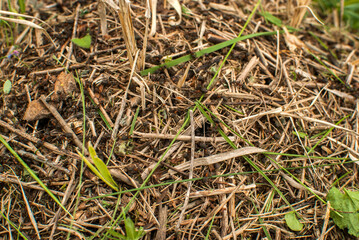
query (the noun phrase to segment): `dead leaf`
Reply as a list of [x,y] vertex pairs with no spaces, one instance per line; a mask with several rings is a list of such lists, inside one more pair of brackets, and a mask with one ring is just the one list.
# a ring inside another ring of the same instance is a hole
[[294,52],[297,48],[301,49],[305,47],[305,45],[299,38],[294,35],[289,33],[287,29],[285,27],[283,28],[285,32],[284,37],[287,45],[291,52]]
[[54,101],[58,101],[66,99],[69,95],[71,93],[76,89],[76,83],[74,78],[72,74],[71,73],[67,73],[63,72],[57,77],[54,88],[54,93],[51,98]]
[[43,119],[49,117],[51,114],[48,110],[43,104],[40,100],[35,100],[31,102],[30,102],[27,108],[23,117],[23,120],[27,121],[31,121]]

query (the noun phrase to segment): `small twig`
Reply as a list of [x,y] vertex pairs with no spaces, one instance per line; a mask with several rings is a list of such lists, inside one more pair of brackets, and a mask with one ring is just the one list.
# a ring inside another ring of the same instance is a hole
[[0,126],[4,127],[5,128],[30,141],[37,144],[40,143],[45,147],[54,152],[61,155],[66,155],[71,157],[75,157],[79,159],[81,158],[76,154],[62,150],[58,148],[54,145],[46,142],[41,141],[40,139],[32,136],[31,135],[24,132],[13,127],[5,122],[1,120],[0,121]]
[[207,190],[200,191],[194,192],[190,194],[190,198],[198,198],[214,196],[227,194],[231,193],[235,190],[239,193],[244,191],[249,190],[256,188],[256,184],[252,183],[254,184],[246,185],[241,185],[241,183],[239,188],[233,187],[224,188]]
[[114,125],[111,119],[105,110],[100,103],[99,100],[98,100],[90,87],[87,88],[87,89],[91,98],[92,98],[94,102],[100,110],[101,112],[104,116],[106,120],[110,125],[112,128]]
[[[145,133],[134,131],[133,134],[138,136],[133,136],[134,138],[138,137],[143,138],[165,139],[174,139],[175,137],[175,135],[168,134],[150,133]],[[195,136],[194,139],[198,142],[216,142],[214,143],[221,142],[226,142],[226,140],[222,137],[203,137]],[[183,141],[188,141],[192,140],[192,137],[191,136],[181,135],[177,137],[176,140]],[[235,141],[236,139],[236,137],[234,136],[230,136],[228,137],[231,141]]]
[[[121,106],[115,122],[111,137],[112,140],[115,140],[119,129],[120,122],[122,118],[123,113],[126,105],[126,101],[129,89],[134,72],[136,68],[136,64],[135,64],[132,67],[129,79],[128,85],[127,85],[125,93],[122,99]],[[135,63],[136,63],[138,58],[139,51],[137,51],[135,58]]]
[[104,36],[108,34],[107,26],[106,9],[105,3],[101,0],[98,1],[98,6],[97,8],[100,19],[100,23],[101,31],[102,36]]
[[351,84],[355,68],[352,64],[348,63],[348,73],[346,79],[346,84],[349,85]]
[[[357,158],[359,158],[359,152],[356,151],[343,143],[338,140],[328,136],[327,138],[331,141],[334,142],[340,146],[346,149],[347,150],[353,155]],[[359,162],[354,162],[357,164],[359,164]]]
[[330,211],[331,213],[330,209],[331,209],[330,201],[327,202],[325,217],[324,220],[324,222],[321,234],[319,238],[317,239],[320,240],[324,240],[327,233],[328,232],[326,232],[330,216]]
[[243,83],[248,76],[251,71],[256,67],[259,62],[259,60],[257,56],[253,56],[255,57],[252,57],[248,64],[246,66],[237,80],[238,82]]
[[[195,144],[195,124],[193,114],[193,110],[190,110],[189,112],[190,116],[191,128],[191,139],[192,137],[191,144],[191,158],[190,162],[189,179],[192,179],[193,177],[193,170],[194,166],[193,161],[194,163]],[[188,183],[188,187],[181,213],[178,221],[176,227],[177,230],[179,230],[180,226],[182,221],[188,205],[189,199],[192,183],[190,180]]]
[[[71,134],[72,138],[73,138],[74,142],[78,148],[82,149],[83,148],[83,144],[82,143],[78,138],[77,136],[73,131],[68,125],[62,117],[58,112],[55,107],[54,107],[46,102],[46,99],[44,95],[43,94],[40,98],[40,99],[44,105],[53,115],[62,127],[65,132]],[[88,152],[86,148],[83,149],[86,155]]]
[[258,46],[257,42],[255,41],[254,40],[255,47],[255,51],[257,55],[260,59],[262,64],[266,67],[268,66],[268,63],[263,54],[261,50]]
[[63,167],[59,166],[56,164],[51,162],[47,159],[43,157],[35,155],[35,154],[30,153],[23,150],[17,150],[17,153],[22,156],[24,156],[28,158],[30,158],[36,161],[43,163],[52,167],[58,170],[65,172],[67,174],[71,173],[70,172],[69,170]]
[[[188,177],[190,175],[186,173],[177,169],[174,167],[164,162],[160,162],[160,164],[180,174],[184,176],[184,177]],[[152,157],[146,154],[139,151],[136,151],[136,153],[140,154],[145,157],[146,157],[152,161],[157,163],[159,160]],[[138,157],[137,156],[128,154],[127,156],[130,157],[137,159],[141,161],[144,161]]]
[[[74,183],[76,179],[76,173],[75,169],[71,169],[72,171],[71,179],[70,180],[66,189],[65,194],[61,202],[62,205],[65,205],[70,196],[73,192],[73,191],[76,186]],[[61,208],[59,208],[50,223],[53,223],[52,232],[51,230],[50,238],[48,239],[53,239],[53,236],[57,228],[58,224],[57,225],[60,215],[60,213],[64,210]],[[76,166],[76,159],[74,159],[73,166]],[[73,168],[72,165],[71,168]]]
[[[80,6],[80,4],[78,4],[76,8],[76,12],[74,24],[72,36],[72,39],[76,38],[77,28],[79,16]],[[68,51],[68,55],[67,57],[68,61],[66,65],[66,69],[68,69],[70,65],[71,58],[73,50],[73,43],[74,42],[70,41],[70,46]]]
[[225,199],[221,202],[221,204],[212,210],[211,213],[209,213],[205,219],[205,222],[204,222],[199,230],[199,231],[203,231],[201,230],[206,227],[211,220],[213,216],[217,214],[223,207],[234,195],[237,191],[240,186],[239,184],[232,193]]
[[159,224],[160,222],[159,228],[157,232],[155,240],[156,239],[160,240],[164,240],[166,239],[167,223],[167,206],[162,206],[162,203],[159,208]]
[[28,200],[26,196],[25,192],[21,183],[21,182],[18,177],[12,169],[11,170],[14,174],[15,178],[16,178],[21,189],[21,190],[23,197],[24,203],[25,203],[28,214],[33,227],[34,227],[36,233],[37,239],[41,239],[41,237],[39,231],[37,222],[32,211]]
[[121,45],[119,45],[112,48],[102,50],[98,50],[87,54],[87,55],[85,56],[90,57],[104,53],[108,53],[113,52],[118,49],[122,49],[126,46],[123,44]]
[[[31,189],[39,190],[44,192],[45,190],[40,186],[34,183],[30,183],[21,181],[19,182],[15,179],[8,177],[10,176],[5,177],[1,175],[0,176],[0,182],[16,184],[21,184],[23,188],[24,187]],[[66,195],[64,193],[59,191],[53,190],[50,189],[50,193],[51,192],[55,195],[62,197]],[[81,197],[81,200],[86,200],[86,198],[85,197]]]
[[70,70],[71,69],[76,69],[84,67],[88,64],[85,63],[79,63],[81,64],[76,64],[72,65],[67,68],[66,67],[62,67],[51,69],[38,71],[30,73],[29,76],[32,76],[45,74],[61,72],[66,69]]

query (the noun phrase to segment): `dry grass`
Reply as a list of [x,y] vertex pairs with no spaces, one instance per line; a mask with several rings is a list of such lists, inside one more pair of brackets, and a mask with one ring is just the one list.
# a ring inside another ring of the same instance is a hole
[[[10,79],[13,85],[10,94],[1,96],[0,134],[28,164],[74,216],[73,220],[32,180],[1,144],[0,151],[1,212],[9,219],[1,218],[0,239],[16,239],[17,233],[10,220],[30,239],[67,239],[103,238],[110,228],[120,233],[125,234],[123,222],[113,223],[120,216],[121,208],[128,207],[127,216],[146,231],[145,239],[204,239],[208,233],[209,239],[261,239],[269,236],[273,239],[351,239],[346,230],[338,229],[329,217],[330,207],[319,200],[313,193],[324,199],[332,185],[353,190],[358,188],[358,173],[359,102],[358,53],[354,47],[358,38],[351,34],[331,36],[310,14],[303,20],[305,8],[292,8],[296,15],[287,19],[286,4],[264,0],[262,8],[284,21],[282,22],[304,30],[250,39],[237,43],[211,87],[206,89],[230,48],[223,49],[144,77],[139,74],[144,61],[147,68],[163,63],[167,56],[178,57],[236,37],[243,27],[256,2],[230,2],[181,1],[192,13],[182,16],[179,26],[173,26],[173,19],[178,20],[178,13],[165,1],[157,1],[156,24],[144,15],[150,11],[145,1],[121,2],[117,7],[107,0],[76,3],[72,5],[66,1],[56,6],[46,2],[28,7],[28,14],[40,18],[48,24],[44,26],[57,47],[45,38],[38,42],[41,35],[24,27],[19,29],[13,42],[17,44],[18,56],[6,57],[12,42],[4,38],[0,45],[3,61],[0,71],[1,79]],[[107,162],[112,175],[119,184],[122,194],[93,198],[114,192],[83,165],[75,149],[82,149],[84,133],[86,142],[92,142],[100,158]],[[71,93],[61,94],[56,102],[51,97],[59,74],[65,71],[65,65],[84,87],[86,129],[82,128],[83,112],[80,85]],[[28,103],[39,99],[47,110],[47,118],[27,122],[23,119]],[[242,35],[278,30],[277,26],[265,21],[263,16],[256,14]],[[305,226],[301,232],[290,231],[283,218],[294,207]],[[200,98],[212,120],[211,122],[197,108],[180,135],[176,138],[191,109]],[[84,36],[89,32],[93,39],[91,49],[85,50],[71,44],[71,38]],[[249,158],[284,195],[291,207],[285,201],[259,172],[248,162]],[[135,191],[149,175],[149,181],[132,203]],[[328,52],[306,29],[314,33],[337,57]],[[288,173],[279,170],[281,165],[309,188],[304,187]],[[3,25],[0,29],[2,36],[10,36],[9,28]],[[219,129],[235,144],[235,151],[219,132]],[[161,158],[161,163],[153,175],[149,174]],[[104,20],[103,1],[107,8]],[[139,116],[134,117],[139,106]],[[151,7],[156,1],[149,1]],[[107,21],[107,29],[102,25]],[[320,58],[324,66],[314,56]]]

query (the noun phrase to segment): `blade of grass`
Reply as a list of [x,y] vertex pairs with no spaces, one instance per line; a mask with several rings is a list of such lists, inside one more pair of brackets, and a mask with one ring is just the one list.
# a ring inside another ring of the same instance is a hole
[[5,140],[0,134],[0,140],[3,144],[11,153],[20,163],[24,168],[34,179],[44,190],[44,191],[48,193],[53,200],[72,218],[72,216],[70,212],[64,207],[58,199],[47,187],[37,176],[32,170],[21,158],[13,149]]
[[129,136],[132,136],[135,126],[136,121],[139,113],[140,107],[141,106],[138,106],[135,113],[133,120],[131,124],[130,133],[129,131]]
[[[82,108],[83,118],[83,122],[82,127],[83,125],[82,136],[82,154],[84,154],[85,145],[86,137],[85,132],[86,134],[86,110],[85,99],[84,86],[81,80],[77,71],[76,72],[76,76],[74,76],[75,81],[76,81],[79,86],[80,91],[81,95]],[[78,188],[82,187],[82,182],[84,166],[84,161],[81,161]],[[75,216],[77,211],[80,200],[81,195],[81,191],[76,191],[78,192],[76,198],[73,214]],[[68,74],[69,70],[59,61],[59,59],[54,56],[52,57],[65,69]],[[73,218],[70,224],[70,229],[71,229],[75,231],[77,230],[73,228],[74,219]],[[68,240],[70,237],[70,232],[68,232],[66,239]]]
[[114,139],[114,140],[112,144],[111,150],[107,160],[106,165],[108,165],[110,160],[111,160],[112,155],[113,155],[117,140],[118,139]]
[[[326,131],[326,132],[322,137],[308,152],[309,155],[320,143],[321,142],[325,139],[330,132],[335,128],[333,127],[330,128],[330,129]],[[350,114],[346,116],[339,120],[335,125],[338,125],[344,120],[350,116],[352,115]]]
[[[285,197],[284,195],[277,187],[267,176],[248,156],[244,156],[242,157],[263,176],[267,181],[276,191],[282,198],[287,205],[294,211],[296,211]],[[222,130],[218,127],[217,129],[222,136],[224,138],[225,138],[229,145],[233,147],[231,148],[237,149],[236,145],[228,138]],[[196,103],[198,108],[205,117],[209,121],[213,124],[214,124],[213,120],[210,118],[208,114],[204,111],[202,107],[203,105],[197,102]],[[320,200],[322,200],[320,197],[315,194]],[[211,111],[207,110],[213,115],[214,115]],[[307,187],[305,188],[309,190]],[[310,191],[310,192],[314,193],[311,191]]]
[[[205,118],[214,126],[216,126],[217,129],[220,134],[232,148],[236,149],[236,147],[235,145],[228,137],[219,126],[217,126],[210,116],[206,113],[206,112],[202,107],[203,105],[199,102],[197,100],[196,105],[196,106]],[[213,114],[211,111],[210,112]]]
[[206,109],[207,111],[211,113],[212,117],[213,116],[221,123],[229,130],[238,137],[244,141],[248,144],[254,147],[254,145],[248,141],[248,140],[244,138],[238,133],[230,127],[224,122],[221,119],[217,118],[217,116],[213,113],[204,105],[198,102],[198,104],[200,104],[202,108]]
[[261,217],[259,216],[259,212],[257,208],[253,199],[251,197],[250,199],[254,207],[255,211],[258,216],[258,218],[260,225],[263,230],[263,233],[264,231],[266,237],[268,240],[272,240],[271,236],[268,231],[267,227],[265,226],[263,221]]
[[309,31],[308,33],[315,38],[324,49],[330,52],[330,54],[332,54],[337,60],[338,58],[334,52],[330,50],[328,46],[317,36],[313,32]]
[[213,224],[216,214],[214,214],[211,221],[206,235],[205,240],[208,240],[209,238],[210,232],[212,228]]
[[270,160],[274,162],[277,166],[289,175],[296,181],[300,184],[308,191],[311,193],[318,199],[325,204],[326,204],[326,201],[319,196],[308,187],[305,184],[292,174],[286,169],[283,167],[276,161],[268,156],[267,156]]
[[350,87],[343,82],[343,80],[342,80],[329,68],[321,61],[321,59],[314,54],[309,50],[307,50],[309,54],[313,56],[313,58],[315,58],[318,62],[319,63],[326,69],[327,69],[327,72],[328,70],[330,74],[334,76],[337,80],[349,89]]
[[20,10],[20,13],[23,14],[26,12],[26,1],[24,0],[19,0],[18,2]]
[[[119,191],[118,190],[117,184],[112,180],[112,182],[107,176],[106,174],[104,177],[102,170],[103,172],[104,168],[107,169],[106,165],[103,163],[101,159],[97,158],[96,157],[92,159],[94,161],[95,165],[100,167],[100,169],[96,168],[85,156],[78,151],[77,153],[79,154],[82,159],[95,175],[98,177],[109,186],[115,190],[115,191]],[[109,172],[108,174],[111,176]],[[101,161],[102,163],[102,164],[100,163]],[[112,177],[110,178],[112,179]]]
[[105,163],[99,158],[98,157],[95,151],[90,142],[89,142],[88,146],[91,157],[94,162],[95,166],[104,179],[111,184],[112,187],[113,185],[116,189],[114,190],[118,191],[118,186],[117,184],[113,179]]
[[245,114],[229,106],[224,104],[223,106],[239,114],[243,115]]
[[341,179],[342,179],[354,171],[352,170],[348,171],[348,172],[344,174],[332,183],[329,188],[330,189],[334,186],[338,184]]
[[[140,72],[141,76],[145,76],[149,74],[149,73],[153,74],[154,73],[162,67],[170,68],[179,64],[184,63],[191,60],[202,56],[219,50],[234,44],[234,47],[237,42],[257,37],[264,36],[275,35],[278,33],[275,31],[271,32],[263,32],[246,35],[244,36],[240,36],[240,35],[236,38],[223,42],[202,50],[197,52],[193,54],[189,54],[173,60],[171,61],[166,62],[160,65],[147,69],[144,70]],[[279,31],[279,33],[283,33],[285,31]]]
[[[230,173],[225,174],[202,177],[190,179],[186,179],[175,181],[170,181],[158,184],[136,188],[125,190],[118,192],[107,194],[86,199],[88,201],[95,199],[103,198],[120,194],[138,191],[141,191],[147,189],[165,186],[173,184],[183,183],[191,181],[200,181],[206,179],[210,179],[222,177],[231,177],[241,175],[248,175],[256,173],[258,173],[258,171],[250,171],[246,172],[242,172]],[[351,164],[358,161],[357,159],[357,161],[353,161],[333,163],[329,164],[313,165],[314,168],[333,166],[335,166],[345,164]],[[308,165],[308,166],[285,168],[287,170],[297,170],[301,169],[312,168],[312,166]],[[269,170],[263,170],[264,173],[273,173],[278,172],[283,170],[281,169],[271,169]],[[305,156],[303,155],[303,157],[307,157]],[[340,159],[338,160],[342,160],[344,159]],[[313,157],[310,158],[313,159]]]
[[269,200],[268,200],[266,205],[265,206],[264,211],[267,212],[270,210],[270,203],[273,201],[275,194],[272,190],[270,193]]
[[7,218],[5,214],[1,211],[0,212],[1,216],[15,229],[20,236],[27,240],[29,239],[19,230],[19,229],[11,220]]

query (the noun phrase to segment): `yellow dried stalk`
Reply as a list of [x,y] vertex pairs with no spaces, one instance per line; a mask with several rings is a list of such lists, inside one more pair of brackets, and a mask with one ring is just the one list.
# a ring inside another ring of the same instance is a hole
[[119,0],[119,8],[117,12],[119,17],[120,21],[123,31],[123,35],[125,42],[128,54],[128,56],[131,66],[132,67],[134,63],[134,57],[136,53],[137,49],[137,47],[134,34],[134,30],[130,13],[130,10],[129,1],[123,0]]
[[[127,50],[127,54],[130,62],[131,68],[135,64],[134,61],[134,57],[137,51],[137,47],[135,39],[134,30],[131,17],[130,10],[130,1],[128,0],[119,0],[117,5],[112,1],[114,0],[104,0],[107,4],[117,12],[122,28],[123,32],[123,36]],[[137,62],[136,70],[140,70],[142,68],[139,66],[141,61]]]
[[308,8],[312,0],[298,0],[296,6],[294,6],[295,10],[294,11],[293,17],[291,20],[290,26],[295,27],[293,28],[298,28],[302,21],[306,11],[307,11],[307,6]]

